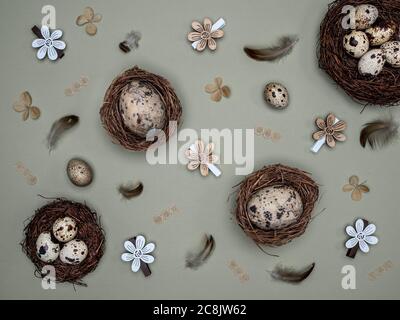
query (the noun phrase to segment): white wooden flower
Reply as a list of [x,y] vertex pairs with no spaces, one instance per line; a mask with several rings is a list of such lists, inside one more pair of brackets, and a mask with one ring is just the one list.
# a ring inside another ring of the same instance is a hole
[[155,259],[152,255],[149,255],[149,253],[153,252],[155,248],[155,243],[148,243],[146,246],[146,239],[141,235],[136,237],[135,245],[130,241],[125,241],[124,246],[128,252],[121,255],[121,259],[126,262],[132,262],[131,269],[134,272],[138,272],[140,268],[141,262],[148,264],[153,263]]
[[378,242],[378,238],[372,235],[376,232],[376,225],[372,224],[367,225],[364,229],[364,222],[362,219],[358,219],[355,225],[355,229],[351,226],[346,226],[346,233],[352,238],[347,241],[345,245],[347,249],[351,249],[358,245],[361,251],[365,253],[369,253],[369,245],[376,245]]
[[51,34],[49,29],[47,25],[42,25],[41,30],[42,38],[35,39],[32,43],[32,48],[40,48],[37,52],[37,58],[40,60],[45,59],[46,53],[50,60],[54,61],[58,58],[58,54],[56,49],[63,50],[66,46],[65,42],[58,40],[62,37],[63,33],[61,30],[54,30]]

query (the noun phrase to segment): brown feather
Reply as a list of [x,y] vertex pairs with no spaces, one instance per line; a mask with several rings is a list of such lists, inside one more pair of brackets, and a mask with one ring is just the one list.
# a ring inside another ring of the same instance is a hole
[[312,263],[312,264],[301,270],[296,270],[292,268],[284,267],[280,265],[276,266],[274,270],[270,273],[273,279],[278,280],[291,283],[299,283],[306,279],[311,274],[314,269],[316,263]]
[[270,47],[260,49],[256,49],[247,47],[244,48],[245,53],[251,58],[258,61],[277,61],[291,53],[294,47],[299,40],[298,36],[283,36],[279,41],[278,45]]
[[189,252],[186,258],[186,267],[192,269],[196,270],[206,262],[212,253],[215,247],[215,241],[212,235],[205,235],[205,239],[204,244],[202,248],[199,252]]
[[120,185],[118,189],[118,190],[122,196],[126,199],[131,199],[138,196],[142,193],[144,188],[142,183],[140,182],[135,185],[130,184],[128,185]]
[[360,134],[360,141],[361,145],[365,148],[368,143],[371,148],[374,149],[385,146],[389,144],[398,136],[398,132],[399,124],[391,118],[386,120],[378,120],[365,124]]
[[79,121],[79,117],[75,115],[70,115],[63,117],[55,122],[52,126],[47,138],[48,147],[50,151],[55,147],[60,137],[69,129],[75,126]]

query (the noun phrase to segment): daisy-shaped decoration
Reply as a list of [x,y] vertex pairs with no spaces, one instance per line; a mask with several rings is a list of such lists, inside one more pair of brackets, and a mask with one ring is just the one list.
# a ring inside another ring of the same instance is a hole
[[80,26],[86,25],[85,29],[86,33],[92,36],[94,36],[97,32],[97,27],[94,23],[99,23],[102,19],[102,15],[100,14],[95,14],[93,8],[89,7],[86,7],[83,12],[83,14],[77,17],[76,22],[77,25]]
[[192,21],[192,28],[196,31],[188,33],[188,40],[192,42],[192,47],[196,50],[202,52],[208,46],[209,49],[213,51],[217,49],[217,44],[215,40],[224,36],[224,31],[220,29],[225,26],[225,22],[222,18],[217,21],[214,25],[209,18],[204,18],[203,24],[197,21]]
[[376,226],[373,224],[369,224],[367,220],[358,219],[355,224],[355,228],[352,226],[346,226],[346,233],[351,237],[345,244],[345,246],[348,250],[347,256],[353,258],[354,258],[358,249],[367,254],[370,250],[369,245],[376,245],[378,242],[378,238],[372,235],[376,232]]
[[37,58],[40,60],[44,59],[47,55],[50,60],[55,61],[59,56],[58,50],[63,50],[67,47],[64,41],[58,40],[62,37],[63,33],[61,30],[55,30],[50,33],[50,29],[46,25],[42,25],[40,32],[41,34],[41,38],[35,39],[32,43],[32,48],[40,48],[37,52]]
[[153,252],[155,248],[155,243],[148,243],[146,246],[146,239],[141,235],[136,237],[135,241],[125,241],[124,246],[128,252],[121,255],[121,259],[126,262],[132,262],[131,267],[132,272],[138,272],[141,267],[141,263],[148,264],[154,263],[155,258],[151,255],[149,253]]
[[349,178],[349,184],[344,185],[343,187],[343,191],[346,192],[351,192],[351,197],[353,201],[360,201],[362,198],[362,194],[364,193],[368,193],[370,190],[368,186],[367,186],[363,183],[359,184],[359,177],[355,175],[354,175]]
[[313,139],[318,141],[325,138],[326,143],[330,148],[334,148],[336,145],[336,141],[342,142],[346,141],[346,136],[341,132],[346,129],[347,125],[344,121],[338,120],[334,114],[329,114],[326,120],[319,118],[316,121],[317,128],[321,129],[313,134]]
[[202,176],[208,176],[210,170],[212,172],[218,177],[221,173],[219,169],[214,165],[218,160],[218,156],[213,154],[214,146],[213,142],[205,146],[204,141],[198,140],[184,153],[186,157],[189,161],[187,167],[191,172],[199,168],[200,168],[200,172]]
[[231,94],[231,91],[229,87],[225,85],[223,85],[223,80],[221,77],[217,77],[214,79],[214,83],[205,85],[205,91],[210,94],[211,94],[211,100],[218,102],[224,97],[228,98]]

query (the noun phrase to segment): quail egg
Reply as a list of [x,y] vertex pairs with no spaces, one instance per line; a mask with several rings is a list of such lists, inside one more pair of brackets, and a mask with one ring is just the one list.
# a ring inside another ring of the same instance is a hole
[[358,66],[359,73],[364,76],[375,76],[379,75],[383,68],[386,60],[385,59],[384,53],[382,49],[373,49],[365,54],[359,61]]
[[84,261],[87,256],[88,252],[88,248],[86,244],[81,240],[76,239],[69,242],[65,244],[61,250],[60,255],[60,259],[63,263],[68,264],[75,265],[79,264],[83,261]]
[[68,177],[73,184],[80,187],[84,187],[90,185],[93,179],[93,171],[90,165],[85,161],[81,159],[72,159],[68,162],[67,167],[67,173]]
[[60,247],[58,243],[54,243],[51,238],[51,233],[49,232],[42,232],[37,239],[36,244],[37,255],[41,261],[48,263],[54,262],[58,257],[60,252]]
[[377,19],[379,15],[379,11],[378,10],[375,6],[367,4],[363,4],[365,5],[360,5],[356,7],[356,11],[355,15],[356,21],[356,29],[359,30],[364,30],[368,28],[374,24]]
[[264,92],[264,98],[268,104],[277,109],[283,109],[287,107],[289,103],[289,94],[287,89],[281,84],[273,82],[266,85]]
[[343,45],[347,53],[356,58],[359,58],[363,56],[369,49],[369,41],[367,36],[364,32],[360,31],[353,31],[348,34],[344,36]]
[[67,242],[75,238],[77,234],[78,229],[75,220],[70,217],[63,217],[56,220],[53,225],[53,232],[54,236],[58,241],[63,242]]
[[380,47],[383,49],[385,58],[389,65],[396,68],[400,68],[400,41],[392,41],[384,44]]

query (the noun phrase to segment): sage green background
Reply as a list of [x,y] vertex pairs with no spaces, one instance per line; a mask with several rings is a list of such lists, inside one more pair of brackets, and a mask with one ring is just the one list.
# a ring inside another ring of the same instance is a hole
[[[351,299],[400,298],[400,290],[398,185],[400,148],[395,144],[379,152],[361,149],[358,140],[361,125],[386,111],[369,107],[360,115],[361,107],[349,99],[318,67],[316,53],[319,25],[331,0],[285,0],[245,1],[233,0],[51,1],[0,0],[1,79],[0,94],[1,183],[0,200],[0,297],[30,299],[175,299],[273,299],[280,298],[299,299],[318,298]],[[255,168],[279,162],[310,171],[321,186],[322,198],[315,211],[327,210],[313,221],[304,235],[286,246],[268,250],[281,256],[277,259],[263,254],[235,223],[231,217],[232,201],[227,201],[231,188],[244,178],[235,175],[235,165],[221,165],[223,175],[218,179],[213,176],[202,178],[199,173],[190,173],[181,165],[150,166],[142,153],[131,153],[112,143],[101,126],[98,113],[106,89],[116,74],[136,64],[145,69],[166,76],[175,87],[183,106],[183,128],[253,128],[260,125],[282,133],[282,140],[276,144],[255,136]],[[87,203],[100,214],[107,234],[106,252],[96,271],[86,277],[87,288],[58,284],[56,290],[43,290],[39,279],[33,276],[33,266],[22,252],[19,244],[23,236],[24,221],[46,202],[38,194],[53,197],[62,196]],[[55,5],[58,28],[63,30],[68,47],[64,58],[56,63],[38,61],[30,44],[34,37],[29,28],[42,20],[41,7],[47,4]],[[331,111],[348,122],[347,141],[332,151],[325,148],[316,156],[309,151],[315,116],[324,116]],[[120,261],[123,240],[140,233],[157,244],[151,278],[145,279],[142,274],[133,274],[128,264]],[[225,35],[218,43],[218,51],[196,54],[186,39],[192,21],[205,16],[215,19],[222,17],[226,20]],[[352,223],[359,216],[376,223],[380,242],[368,255],[358,254],[354,261],[345,257],[345,226]],[[280,63],[258,63],[247,58],[241,49],[245,45],[262,45],[272,43],[283,34],[298,34],[301,40],[291,55]],[[198,244],[204,231],[214,235],[217,245],[215,253],[204,267],[195,272],[184,268],[186,252]],[[305,282],[298,286],[272,281],[267,271],[279,263],[301,267],[314,261],[317,268]],[[96,174],[94,183],[86,189],[75,188],[67,179],[65,169],[67,161],[74,156],[84,157],[93,165]],[[65,136],[51,156],[46,149],[45,138],[54,120],[71,112],[81,117],[80,125]],[[262,98],[263,85],[273,80],[283,82],[290,90],[291,104],[286,111],[276,112],[267,107]],[[23,90],[28,90],[43,113],[39,120],[22,122],[19,114],[13,111],[12,104]],[[74,21],[88,4],[104,16],[96,36],[90,37]],[[216,76],[222,76],[232,90],[232,97],[215,104],[202,88]],[[341,190],[351,174],[358,174],[372,189],[358,204]],[[132,180],[142,180],[146,189],[141,196],[129,202],[122,202],[116,190],[118,184]],[[143,36],[138,50],[127,55],[119,51],[118,44],[130,29],[140,30]],[[357,290],[344,291],[341,286],[342,266],[353,263],[357,271]],[[82,75],[88,75],[91,83],[73,97],[66,97],[63,91]],[[20,160],[39,178],[36,186],[28,186],[15,166]],[[153,223],[153,217],[175,204],[182,213],[171,216],[162,226]],[[229,260],[235,260],[250,276],[248,283],[241,283],[228,267]],[[389,260],[395,266],[372,282],[367,275]]]

